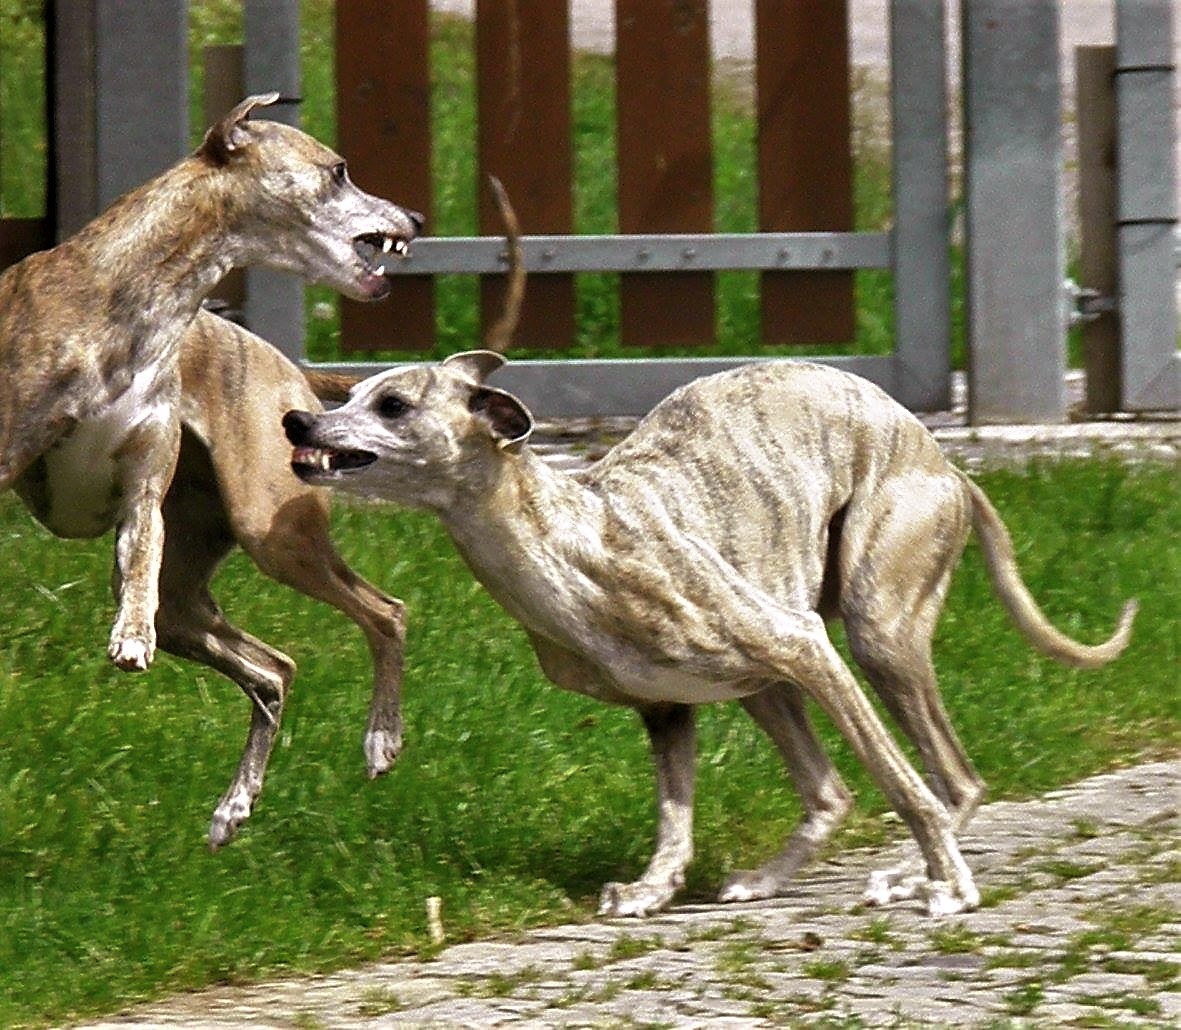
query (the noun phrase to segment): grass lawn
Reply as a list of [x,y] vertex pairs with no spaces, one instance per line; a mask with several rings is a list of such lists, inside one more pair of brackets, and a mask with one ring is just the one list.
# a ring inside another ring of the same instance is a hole
[[[590,915],[601,881],[638,875],[653,843],[652,777],[642,731],[634,715],[558,691],[542,679],[520,630],[479,589],[431,518],[379,508],[338,506],[335,536],[360,571],[407,600],[410,618],[405,697],[407,749],[388,777],[367,783],[360,751],[370,674],[361,638],[341,616],[259,577],[240,556],[228,563],[215,588],[230,617],[294,655],[301,668],[261,803],[238,839],[215,857],[203,848],[207,820],[234,767],[248,719],[248,704],[230,684],[207,670],[162,655],[146,676],[119,674],[103,657],[112,605],[107,588],[111,540],[83,543],[51,540],[9,495],[0,498],[0,566],[9,571],[0,598],[0,740],[0,1026],[37,1024],[114,1010],[134,1000],[218,982],[238,982],[428,948],[424,898],[440,894],[449,941]],[[1028,582],[1057,625],[1086,640],[1105,636],[1125,596],[1143,600],[1131,648],[1114,666],[1089,673],[1065,669],[1031,653],[993,600],[975,545],[970,545],[937,637],[936,659],[948,708],[994,797],[1026,795],[1179,746],[1181,736],[1177,686],[1180,491],[1172,469],[1067,463],[981,477],[1013,531]],[[697,845],[687,895],[706,900],[727,869],[757,862],[776,847],[800,813],[771,748],[736,705],[702,710]],[[827,740],[859,798],[846,844],[874,838],[883,801],[821,718]]]

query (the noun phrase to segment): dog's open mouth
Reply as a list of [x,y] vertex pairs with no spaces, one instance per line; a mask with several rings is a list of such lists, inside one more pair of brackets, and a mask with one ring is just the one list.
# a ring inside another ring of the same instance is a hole
[[376,461],[378,455],[364,450],[340,450],[332,448],[323,448],[301,446],[293,448],[291,466],[296,475],[302,478],[327,474],[337,474],[362,468]]
[[390,255],[395,255],[398,260],[405,258],[409,252],[409,240],[403,236],[383,233],[366,233],[354,238],[353,243],[354,250],[360,258],[367,273],[376,276],[385,276]]

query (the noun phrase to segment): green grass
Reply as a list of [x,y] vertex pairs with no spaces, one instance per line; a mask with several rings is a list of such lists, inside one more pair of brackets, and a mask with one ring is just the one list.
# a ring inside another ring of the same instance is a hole
[[0,218],[35,218],[44,214],[47,149],[45,126],[44,54],[45,50],[41,0],[0,0]]
[[[110,541],[66,542],[46,537],[10,495],[0,498],[0,621],[6,629],[0,655],[0,1008],[0,1025],[34,1024],[111,1011],[134,1000],[215,983],[255,980],[289,971],[332,968],[368,957],[430,950],[424,899],[442,896],[449,941],[591,915],[601,882],[638,876],[653,844],[652,779],[643,735],[633,715],[554,689],[540,675],[522,633],[476,586],[437,526],[426,516],[342,505],[334,520],[340,547],[364,574],[407,599],[410,619],[405,696],[407,748],[392,773],[373,784],[364,778],[361,750],[369,672],[361,639],[341,617],[258,576],[240,556],[230,561],[215,588],[230,617],[294,655],[301,668],[261,801],[238,839],[215,857],[203,848],[207,819],[234,766],[248,718],[248,702],[216,674],[163,655],[144,677],[119,674],[103,658],[112,606],[107,590]],[[982,477],[1014,533],[1028,582],[1057,624],[1086,640],[1103,636],[1125,596],[1143,600],[1132,646],[1116,665],[1089,673],[1065,669],[1030,653],[993,600],[974,544],[958,573],[935,646],[947,708],[995,797],[1023,796],[1179,746],[1181,731],[1176,692],[1178,568],[1171,536],[1181,517],[1181,494],[1171,470],[1078,463]],[[757,861],[775,849],[800,813],[771,748],[735,705],[702,710],[695,858],[687,896],[707,898],[728,869]],[[824,736],[866,813],[884,808],[847,749],[822,721]]]

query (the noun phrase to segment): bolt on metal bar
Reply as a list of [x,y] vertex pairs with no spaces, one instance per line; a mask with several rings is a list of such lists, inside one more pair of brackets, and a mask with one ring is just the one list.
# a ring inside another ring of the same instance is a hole
[[[888,233],[811,232],[801,233],[626,235],[542,235],[521,237],[525,268],[530,273],[564,272],[699,271],[750,269],[818,269],[891,268],[892,259],[892,236]],[[496,273],[505,271],[507,255],[502,237],[430,237],[414,240],[407,258],[383,258],[387,271],[393,274]]]

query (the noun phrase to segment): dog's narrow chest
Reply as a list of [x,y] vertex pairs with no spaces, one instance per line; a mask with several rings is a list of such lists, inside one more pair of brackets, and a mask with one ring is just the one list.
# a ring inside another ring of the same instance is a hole
[[46,452],[26,477],[30,481],[22,492],[38,520],[59,537],[95,537],[113,527],[118,518],[123,492],[119,465],[121,452],[133,431],[144,423],[168,419],[169,404],[162,386],[167,376],[160,364],[138,372],[127,388],[80,420],[71,431]]

